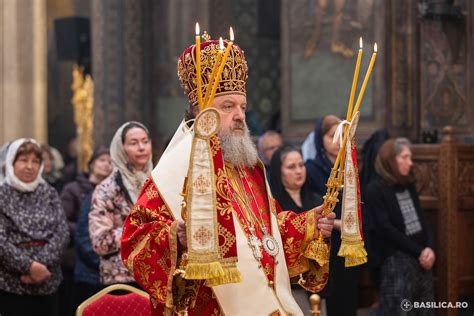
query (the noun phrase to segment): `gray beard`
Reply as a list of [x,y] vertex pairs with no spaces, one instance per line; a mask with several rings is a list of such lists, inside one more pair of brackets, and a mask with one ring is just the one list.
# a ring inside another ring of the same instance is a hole
[[236,166],[248,167],[249,168],[254,167],[257,163],[258,159],[258,155],[256,147],[250,136],[247,126],[244,126],[244,135],[237,135],[231,130],[227,132],[222,131],[219,133],[224,161],[229,162]]

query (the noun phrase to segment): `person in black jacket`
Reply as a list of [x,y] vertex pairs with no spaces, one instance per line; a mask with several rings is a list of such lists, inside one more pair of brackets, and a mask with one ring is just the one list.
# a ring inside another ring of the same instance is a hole
[[[410,142],[403,137],[386,141],[380,149],[376,159],[375,166],[379,178],[371,182],[367,189],[365,202],[368,210],[374,217],[377,228],[378,252],[381,259],[380,274],[380,305],[377,315],[398,315],[402,312],[401,305],[403,300],[423,302],[434,300],[432,270],[435,259],[435,254],[433,250],[433,242],[419,200],[411,173],[412,162],[411,157]],[[413,310],[421,315],[434,313],[428,309]]]
[[68,247],[64,253],[62,260],[62,266],[64,278],[59,290],[60,304],[60,308],[63,314],[61,315],[74,315],[75,311],[74,304],[74,299],[72,294],[74,286],[74,267],[77,259],[74,251],[75,239],[74,241],[76,225],[82,204],[86,195],[91,193],[94,189],[96,185],[109,176],[112,171],[112,166],[109,149],[105,147],[101,147],[95,150],[88,164],[90,172],[89,174],[79,173],[75,180],[65,185],[60,196],[68,223],[69,230],[71,238]]

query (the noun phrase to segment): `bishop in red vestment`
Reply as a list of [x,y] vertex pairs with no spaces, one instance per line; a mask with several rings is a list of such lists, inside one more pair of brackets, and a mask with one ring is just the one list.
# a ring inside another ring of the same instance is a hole
[[[188,168],[192,165],[197,168],[189,158],[194,149],[192,143],[193,127],[191,122],[182,122],[155,170],[144,186],[136,204],[125,221],[121,250],[123,260],[135,279],[150,295],[152,308],[155,315],[168,315],[185,311],[190,315],[303,315],[291,294],[290,282],[296,283],[311,292],[318,292],[325,286],[328,276],[328,265],[321,267],[314,261],[302,255],[307,245],[321,233],[329,239],[333,226],[334,213],[325,218],[321,218],[321,206],[299,214],[281,208],[273,198],[267,184],[263,164],[258,160],[256,151],[245,122],[247,65],[242,50],[234,44],[228,59],[212,106],[220,114],[220,133],[209,138],[209,157],[215,182],[211,184],[216,192],[214,201],[218,216],[224,220],[217,225],[219,257],[223,264],[230,263],[238,270],[239,277],[214,285],[208,281],[183,279],[181,272],[185,265],[188,229],[182,218],[183,199],[180,195]],[[195,57],[194,45],[185,51],[178,61],[178,73],[183,87],[190,101],[191,115],[197,103]],[[201,43],[202,78],[204,88],[212,68],[212,57],[216,52],[217,44],[214,40]],[[199,230],[194,232],[193,238],[204,243],[210,239],[208,230]],[[192,184],[198,189],[207,184],[204,178]]]

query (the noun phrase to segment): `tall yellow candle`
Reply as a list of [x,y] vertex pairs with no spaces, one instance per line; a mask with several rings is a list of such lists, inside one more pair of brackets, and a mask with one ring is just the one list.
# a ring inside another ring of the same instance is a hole
[[[360,69],[360,65],[362,56],[362,47],[363,45],[362,38],[361,36],[359,41],[360,47],[358,54],[352,85],[348,105],[346,118],[347,122],[351,120],[353,104],[355,93],[357,87],[358,77]],[[343,166],[339,166],[340,162],[344,161],[345,153],[345,145],[347,141],[348,126],[346,125],[344,132],[343,141],[337,155],[333,168],[335,170],[343,168]]]
[[356,87],[357,87],[358,77],[360,69],[360,65],[362,56],[362,45],[363,47],[362,37],[360,37],[360,48],[358,52],[358,56],[357,58],[353,81],[350,95],[347,113],[346,120],[350,120],[352,115],[352,111],[355,93]]
[[375,42],[374,47],[374,51],[371,58],[368,69],[366,74],[357,100],[356,103],[353,114],[354,113],[356,113],[359,109],[365,90],[373,68],[376,57],[377,51],[377,45]]
[[196,26],[195,29],[196,35],[195,39],[196,43],[195,48],[196,72],[197,90],[199,111],[203,110],[202,89],[201,68],[200,47],[200,34],[199,23],[196,22]]
[[[213,87],[207,105],[209,107],[211,106],[218,86],[221,79],[221,76],[229,54],[232,46],[233,44],[233,32],[231,27],[231,41],[228,42],[227,47],[221,61],[218,71],[214,80]],[[220,47],[222,51],[224,48],[222,37],[220,39]]]
[[204,106],[206,107],[210,106],[208,103],[209,97],[212,89],[216,74],[220,64],[223,52],[223,50],[219,49],[216,56],[210,78],[209,78],[204,99]]

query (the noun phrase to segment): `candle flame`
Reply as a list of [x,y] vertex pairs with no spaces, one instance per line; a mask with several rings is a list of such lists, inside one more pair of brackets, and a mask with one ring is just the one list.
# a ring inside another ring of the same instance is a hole
[[362,37],[360,37],[360,43],[359,41],[360,47],[361,50],[363,48],[363,44]]
[[219,38],[219,43],[220,49],[221,51],[225,51],[223,50],[225,49],[222,37]]
[[234,34],[233,29],[234,28],[230,27],[230,32],[229,30],[230,36],[229,34],[230,41],[232,41],[233,43],[234,39]]
[[375,43],[374,46],[374,52],[377,53],[377,43]]
[[200,32],[200,29],[199,24],[197,21],[195,27],[195,32],[196,36],[199,36]]

